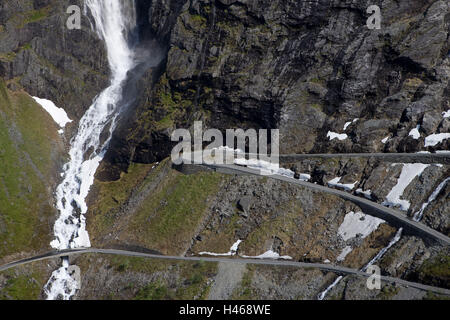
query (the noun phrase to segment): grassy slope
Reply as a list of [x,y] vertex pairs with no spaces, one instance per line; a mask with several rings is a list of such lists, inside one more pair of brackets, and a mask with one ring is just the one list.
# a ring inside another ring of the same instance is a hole
[[[193,175],[184,175],[170,168],[170,162],[166,160],[155,168],[151,165],[141,164],[132,164],[127,173],[122,174],[120,180],[112,182],[104,182],[96,181],[91,196],[92,201],[88,215],[88,230],[95,245],[101,246],[105,243],[96,243],[96,239],[100,239],[112,231],[120,233],[118,242],[122,244],[132,244],[160,251],[166,254],[180,254],[186,249],[200,224],[207,213],[207,208],[218,191],[222,181],[228,177],[214,173],[201,173]],[[148,194],[133,211],[127,205],[127,200],[144,192],[150,185],[154,185]]]
[[[209,291],[211,278],[217,273],[217,263],[187,262],[156,260],[134,257],[130,257],[92,254],[79,257],[76,262],[80,267],[83,275],[90,277],[105,273],[105,267],[108,274],[107,278],[108,286],[107,290],[100,291],[90,287],[82,288],[82,297],[89,299],[121,299],[154,300],[167,299],[171,300],[186,299],[205,299]],[[105,281],[104,274],[98,277]],[[149,276],[152,280],[148,281],[144,275]]]
[[52,142],[58,139],[56,127],[49,115],[24,92],[9,92],[5,87],[5,83],[0,79],[0,245],[0,258],[15,252],[47,249],[51,235],[51,220],[55,213],[51,205],[52,194],[48,188],[53,164],[52,157],[54,146]]
[[158,189],[157,193],[146,199],[138,212],[136,218],[130,226],[129,232],[136,231],[136,238],[145,243],[147,247],[153,248],[165,253],[181,253],[187,244],[194,235],[194,233],[205,214],[208,206],[208,198],[214,195],[218,190],[222,176],[214,173],[204,173],[193,175],[183,175],[171,170],[169,175]]
[[50,261],[39,261],[23,266],[5,271],[0,273],[0,300],[35,300],[40,299],[43,288],[49,278],[50,272],[47,267]]

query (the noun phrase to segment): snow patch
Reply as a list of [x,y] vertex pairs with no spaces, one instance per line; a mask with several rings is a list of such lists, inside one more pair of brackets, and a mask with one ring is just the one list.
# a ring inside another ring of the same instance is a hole
[[361,195],[362,195],[366,198],[370,200],[372,200],[372,193],[370,189],[365,191],[363,189],[359,188],[356,190],[356,194]]
[[[382,204],[386,206],[393,207],[398,205],[402,210],[406,211],[410,208],[410,203],[408,200],[400,199],[408,185],[413,181],[415,177],[420,176],[425,169],[431,165],[428,164],[415,163],[411,164],[403,164],[402,171],[396,185],[393,188],[386,197],[386,200]],[[397,165],[396,163],[392,165]]]
[[[275,175],[273,174],[284,176],[290,178],[294,178],[295,173],[291,170],[287,169],[281,167],[277,164],[262,160],[254,159],[248,159],[238,158],[234,160],[234,164],[240,165],[244,165],[248,167],[248,168],[260,170],[261,174],[268,175]],[[300,180],[304,181],[308,181],[311,179],[311,175],[303,173],[300,173]]]
[[271,250],[269,250],[262,254],[257,256],[248,256],[244,255],[241,257],[245,258],[249,258],[264,259],[279,259],[292,260],[292,257],[285,255],[287,256],[280,256],[278,253]]
[[450,180],[450,177],[449,177],[439,184],[435,191],[431,194],[426,203],[422,204],[422,205],[421,209],[414,214],[413,219],[414,221],[418,222],[422,219],[423,213],[428,205],[435,200],[441,191]]
[[380,224],[385,222],[384,220],[368,215],[367,215],[362,212],[352,212],[347,213],[342,224],[340,226],[338,230],[338,235],[345,241],[354,238],[360,234],[362,239],[366,238],[369,235],[375,230],[377,229]]
[[329,287],[318,295],[318,300],[323,300],[329,291],[339,283],[343,278],[343,276],[339,276]]
[[344,132],[348,127],[348,126],[352,124],[353,123],[357,122],[359,119],[360,118],[356,118],[351,121],[349,122],[346,122],[343,128]]
[[352,252],[353,248],[350,246],[346,246],[342,251],[338,257],[337,256],[337,261],[340,262],[344,261],[347,255]]
[[236,255],[237,252],[240,244],[242,241],[243,240],[238,240],[230,247],[230,251],[226,253],[222,253],[206,252],[201,252],[198,254],[202,255],[219,256],[232,256]]
[[450,109],[447,111],[442,113],[444,119],[445,118],[449,118],[450,116]]
[[447,139],[450,139],[450,133],[440,133],[438,134],[434,134],[430,135],[425,138],[425,147],[434,146],[435,146],[443,141]]
[[336,139],[340,140],[340,141],[344,140],[348,138],[347,134],[343,133],[345,134],[341,134],[334,132],[330,131],[327,133],[327,137],[331,140],[329,141]]
[[37,97],[32,97],[34,100],[46,110],[57,124],[62,128],[63,128],[67,125],[65,124],[72,122],[63,108],[59,108],[51,101],[46,99],[42,99]]
[[388,136],[386,137],[380,141],[384,144],[388,141],[390,137]]
[[345,184],[339,183],[341,177],[337,177],[333,179],[327,182],[327,183],[329,186],[333,186],[339,188],[341,188],[347,191],[349,191],[353,190],[358,182],[358,181],[352,184]]
[[413,129],[409,132],[409,137],[410,135],[413,139],[417,139],[416,140],[420,138],[420,134],[419,129],[420,129],[420,125],[417,125],[417,127]]
[[344,132],[348,127],[349,125],[353,123],[350,121],[351,122],[346,122],[343,128]]
[[401,239],[402,231],[403,233],[403,228],[400,228],[397,232],[393,239],[391,239],[390,243],[377,254],[363,269],[362,267],[362,271],[366,271],[368,267],[372,265],[376,262],[381,258],[382,258],[385,253],[394,245]]

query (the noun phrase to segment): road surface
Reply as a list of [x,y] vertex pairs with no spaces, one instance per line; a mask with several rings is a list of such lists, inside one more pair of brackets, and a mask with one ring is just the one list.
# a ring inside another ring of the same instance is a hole
[[443,234],[421,223],[409,219],[406,215],[395,210],[364,198],[353,195],[347,192],[312,183],[299,180],[276,174],[268,175],[262,175],[260,170],[250,168],[236,165],[231,165],[205,164],[197,165],[183,164],[182,166],[186,172],[193,172],[196,170],[191,167],[199,167],[208,170],[212,170],[226,174],[238,174],[264,176],[278,180],[301,186],[338,196],[345,200],[349,200],[357,205],[367,214],[377,217],[386,221],[390,224],[396,227],[403,227],[405,232],[438,242],[444,245],[450,245],[450,238]]
[[[110,249],[83,248],[81,249],[76,249],[50,252],[45,254],[13,262],[0,266],[0,272],[9,269],[34,262],[61,257],[66,257],[89,253],[117,255],[135,257],[166,260],[189,261],[220,262],[236,263],[260,265],[279,266],[303,268],[316,268],[324,271],[347,275],[354,275],[364,277],[372,276],[365,272],[355,269],[327,264],[315,263],[308,263],[285,260],[252,259],[232,258],[210,257],[197,257],[169,256],[133,251]],[[402,279],[386,276],[380,276],[381,281],[393,283],[418,289],[446,295],[450,295],[450,290],[407,281]]]

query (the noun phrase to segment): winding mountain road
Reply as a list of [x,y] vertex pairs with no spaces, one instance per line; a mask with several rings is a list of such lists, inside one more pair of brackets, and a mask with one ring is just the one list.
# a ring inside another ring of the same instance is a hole
[[261,174],[260,170],[242,166],[225,164],[221,165],[217,164],[182,164],[181,170],[188,173],[196,171],[195,167],[207,170],[212,170],[226,174],[237,174],[263,176],[286,182],[341,197],[342,199],[351,201],[357,205],[367,214],[377,217],[386,221],[396,227],[403,227],[405,232],[438,242],[444,245],[450,245],[450,238],[443,234],[421,223],[409,219],[406,215],[395,210],[361,197],[356,196],[347,192],[304,181],[299,180],[276,174],[268,175]]
[[[316,268],[328,272],[347,275],[354,275],[362,277],[370,277],[371,274],[355,269],[327,264],[298,262],[286,260],[249,259],[235,258],[205,257],[200,257],[194,256],[190,257],[176,256],[170,256],[134,251],[111,249],[84,248],[78,249],[56,251],[50,252],[45,254],[13,262],[0,266],[0,272],[16,267],[34,262],[56,258],[74,256],[88,253],[117,255],[135,257],[165,260],[190,261],[219,262],[228,262],[259,265],[280,266],[303,268]],[[380,276],[381,281],[392,283],[445,295],[450,295],[450,290],[408,281],[402,279],[386,276]]]
[[279,156],[281,162],[286,163],[300,161],[307,159],[319,158],[320,159],[343,158],[372,158],[379,159],[386,162],[399,163],[413,163],[436,164],[441,164],[450,165],[450,150],[449,152],[433,153],[354,153],[332,154],[287,154]]

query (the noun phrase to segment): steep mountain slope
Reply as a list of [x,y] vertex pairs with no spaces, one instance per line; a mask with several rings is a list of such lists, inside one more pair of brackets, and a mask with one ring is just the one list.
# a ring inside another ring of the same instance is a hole
[[[281,132],[281,153],[351,152],[414,152],[422,150],[448,150],[448,139],[429,147],[424,147],[424,138],[436,133],[448,133],[450,126],[450,117],[444,118],[442,113],[450,109],[448,80],[450,75],[449,54],[449,5],[447,1],[422,0],[406,1],[352,1],[330,0],[306,1],[206,1],[156,0],[150,2],[149,15],[150,29],[161,44],[167,48],[167,58],[162,64],[159,71],[160,76],[155,86],[146,90],[136,111],[117,131],[115,144],[111,151],[111,162],[123,169],[131,161],[148,163],[163,159],[170,151],[168,135],[175,126],[188,127],[196,120],[203,120],[206,126],[220,129],[235,128],[279,128]],[[370,31],[366,25],[366,7],[377,3],[382,9],[382,29]],[[345,140],[329,139],[329,131],[348,134]],[[418,127],[419,137],[410,136],[411,130]]]
[[[360,217],[361,208],[338,198],[264,178],[224,175],[210,172],[185,175],[175,170],[169,160],[171,130],[181,127],[188,128],[198,119],[210,128],[280,128],[281,153],[394,152],[449,150],[450,139],[433,144],[424,142],[427,136],[449,132],[450,64],[450,4],[444,0],[382,0],[368,1],[332,0],[136,0],[142,51],[152,46],[162,62],[127,83],[126,98],[137,99],[122,115],[107,155],[98,171],[88,199],[87,227],[93,246],[147,249],[175,255],[224,254],[240,239],[239,255],[257,256],[266,253],[289,256],[297,261],[328,262],[360,269],[391,241],[397,230],[384,222],[366,237],[358,235],[345,240],[340,229],[348,217]],[[81,30],[68,30],[65,25],[69,3],[83,7],[83,1],[30,0],[18,1],[3,0],[0,6],[0,193],[0,259],[1,263],[48,249],[56,216],[53,195],[66,154],[66,148],[79,120],[96,95],[107,86],[108,70],[104,47],[83,14]],[[315,270],[247,266],[235,272],[230,285],[225,284],[227,265],[160,262],[149,263],[142,259],[91,255],[70,261],[82,268],[82,287],[75,298],[126,298],[161,299],[224,297],[233,298],[314,299],[336,279],[336,275]],[[393,206],[413,218],[426,202],[422,222],[449,236],[449,184],[437,189],[450,173],[449,165],[409,166],[371,159],[315,159],[282,165],[311,175],[311,182],[342,188]],[[448,288],[448,249],[407,234],[377,262],[385,274]],[[36,264],[0,274],[0,298],[45,298],[39,289],[57,264],[54,260],[50,265]],[[327,296],[341,299],[433,298],[425,293],[386,284],[381,292],[365,290],[363,280],[346,277]],[[49,99],[65,109],[74,122],[68,125],[65,136],[58,135],[55,123],[28,95]],[[368,30],[366,7],[377,3],[382,9],[382,29]],[[338,133],[346,138],[331,139]]]

